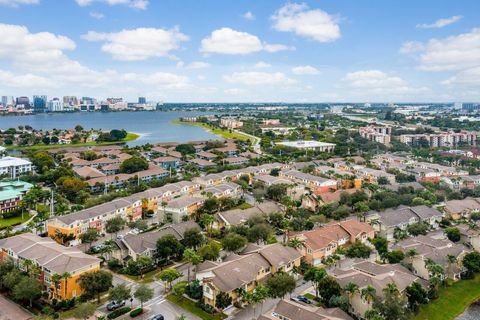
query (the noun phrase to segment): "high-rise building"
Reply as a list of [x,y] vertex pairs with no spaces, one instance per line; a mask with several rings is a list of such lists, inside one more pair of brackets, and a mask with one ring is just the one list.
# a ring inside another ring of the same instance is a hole
[[111,97],[113,98],[107,98],[107,102],[110,104],[114,104],[121,103],[123,102],[123,98],[115,98]]
[[97,101],[93,98],[89,97],[82,97],[81,102],[82,100],[82,104],[93,104]]
[[64,107],[63,102],[58,99],[60,98],[54,98],[54,99],[49,101],[48,104],[47,108],[48,112],[60,112],[64,111]]
[[5,108],[8,104],[8,96],[2,96],[1,99],[1,103]]
[[26,107],[29,107],[30,105],[30,99],[28,97],[24,96],[20,97],[17,97],[16,100],[16,106],[24,105],[22,106]]
[[78,100],[76,96],[64,96],[63,99],[63,104],[66,106],[74,106],[78,105]]
[[33,104],[34,112],[45,112],[47,107],[47,96],[43,95],[39,96],[40,95],[34,95],[33,98]]
[[146,104],[146,98],[144,97],[139,97],[138,100],[138,104]]

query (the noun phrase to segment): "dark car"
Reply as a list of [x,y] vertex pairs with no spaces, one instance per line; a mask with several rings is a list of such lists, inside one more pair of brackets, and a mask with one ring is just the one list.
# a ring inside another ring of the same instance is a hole
[[125,306],[125,301],[112,301],[107,304],[107,309],[108,311],[112,311],[124,306]]
[[301,302],[308,304],[312,304],[312,301],[307,298],[306,297],[302,295],[297,295],[299,296],[293,297],[291,299],[292,301]]
[[148,318],[148,320],[164,320],[164,316],[160,314],[155,314],[157,315],[154,315]]

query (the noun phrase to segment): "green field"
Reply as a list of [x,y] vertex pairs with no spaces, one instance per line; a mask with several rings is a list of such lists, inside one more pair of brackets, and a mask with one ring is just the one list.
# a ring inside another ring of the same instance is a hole
[[6,146],[7,149],[14,150],[38,150],[49,149],[62,148],[81,147],[85,147],[105,145],[114,145],[136,140],[140,137],[139,135],[128,131],[126,138],[120,141],[108,142],[92,142],[72,144],[63,144],[47,145],[41,144],[43,145],[23,146]]
[[233,131],[231,132],[228,130],[223,129],[219,128],[213,128],[206,124],[198,122],[185,122],[177,120],[174,120],[170,123],[184,125],[197,126],[202,128],[214,134],[222,137],[225,139],[232,139],[246,141],[251,139],[250,137],[244,134],[237,132]]
[[22,220],[22,216],[15,217],[3,219],[2,217],[0,220],[0,230],[9,226],[13,226],[18,225],[27,221],[31,218],[31,215],[30,215],[26,213],[26,214],[23,215],[23,219]]
[[227,317],[223,314],[215,314],[213,315],[208,313],[196,306],[194,302],[185,298],[180,298],[172,294],[171,294],[166,297],[166,299],[184,309],[195,315],[203,320],[221,320],[226,318]]
[[440,288],[439,293],[439,298],[430,302],[426,305],[421,306],[418,314],[412,319],[417,320],[452,320],[464,312],[465,309],[480,298],[480,275],[477,275],[473,280],[463,280],[456,282],[449,286]]

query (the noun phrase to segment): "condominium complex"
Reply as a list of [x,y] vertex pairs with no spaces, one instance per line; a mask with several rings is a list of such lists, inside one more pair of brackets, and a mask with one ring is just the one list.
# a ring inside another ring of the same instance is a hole
[[32,188],[32,184],[26,182],[20,181],[8,181],[6,182],[0,182],[0,213],[8,212],[16,208],[20,201],[23,197],[28,191],[28,190]]
[[475,145],[478,136],[478,132],[469,132],[465,131],[457,132],[449,131],[451,132],[446,132],[430,134],[406,134],[400,136],[400,142],[413,146],[422,145],[427,145],[430,147],[452,147],[460,145]]
[[376,142],[381,143],[385,145],[389,145],[391,140],[391,131],[392,131],[390,127],[372,126],[366,126],[368,127],[363,127],[359,128],[359,133],[363,138]]
[[225,127],[229,129],[235,129],[240,128],[243,126],[243,122],[232,118],[222,118],[220,121],[221,126]]
[[7,156],[0,158],[0,175],[6,175],[13,179],[14,179],[18,176],[32,171],[32,164],[30,161],[20,158],[13,157]]
[[[36,235],[30,233],[26,233],[0,240],[0,260],[9,259],[13,261],[17,268],[26,271],[27,267],[25,262],[30,260],[39,271],[38,280],[47,294],[49,299],[59,299],[57,300],[69,299],[80,296],[82,292],[77,280],[84,274],[88,272],[92,272],[100,269],[100,259],[86,254],[75,248],[68,248],[60,245],[48,238],[42,238]],[[52,283],[52,275],[56,274],[62,275],[68,271],[69,277],[64,278],[57,284]]]

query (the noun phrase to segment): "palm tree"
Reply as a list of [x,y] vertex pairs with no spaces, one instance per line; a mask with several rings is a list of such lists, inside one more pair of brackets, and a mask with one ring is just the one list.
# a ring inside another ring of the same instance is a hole
[[65,272],[61,274],[61,277],[64,281],[64,299],[68,298],[67,297],[67,287],[68,281],[71,277],[71,274],[69,272]]
[[29,274],[30,274],[30,268],[34,266],[34,262],[32,260],[28,259],[27,259],[22,262],[23,269],[24,268],[26,273]]
[[359,288],[357,284],[350,282],[348,283],[347,283],[343,289],[348,295],[350,299],[351,299],[354,294],[359,291]]
[[370,285],[367,286],[367,287],[361,290],[361,298],[365,301],[366,301],[369,306],[373,300],[374,300],[376,296],[376,292],[375,288]]
[[412,248],[414,249],[411,249],[406,252],[406,255],[409,259],[411,264],[412,262],[413,264],[413,259],[417,254],[417,253],[416,249]]
[[288,242],[288,246],[289,246],[296,249],[300,248],[302,246],[302,242],[297,238],[296,237],[292,239]]
[[456,263],[457,261],[457,260],[456,256],[449,254],[447,256],[448,267],[447,265],[447,275],[448,277],[451,273],[451,269],[452,265]]
[[54,273],[53,275],[52,273],[50,280],[52,284],[53,282],[54,288],[54,298],[56,298],[58,296],[57,291],[59,288],[60,282],[62,278],[60,274]]
[[399,292],[397,285],[395,283],[391,282],[392,283],[388,283],[386,287],[383,290],[384,293],[394,295],[398,294]]

